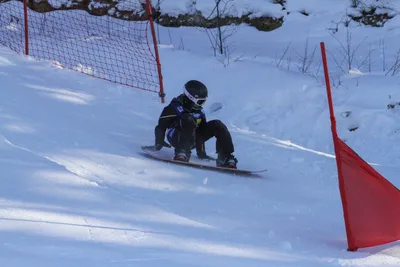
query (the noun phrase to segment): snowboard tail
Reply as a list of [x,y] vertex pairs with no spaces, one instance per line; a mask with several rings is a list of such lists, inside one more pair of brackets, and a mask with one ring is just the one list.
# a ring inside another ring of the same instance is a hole
[[230,173],[235,175],[248,176],[257,176],[258,173],[266,172],[266,169],[260,170],[250,170],[238,169],[219,167],[215,165],[203,164],[199,162],[186,162],[174,160],[171,156],[163,154],[158,151],[154,151],[154,147],[150,146],[142,146],[142,150],[145,154],[147,156],[153,159],[158,160],[169,163],[186,166],[196,168],[202,169],[211,170],[224,173]]

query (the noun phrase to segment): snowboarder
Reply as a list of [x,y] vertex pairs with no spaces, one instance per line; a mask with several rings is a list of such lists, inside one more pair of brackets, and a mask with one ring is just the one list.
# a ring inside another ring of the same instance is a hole
[[[174,160],[184,161],[189,162],[191,155],[191,150],[196,148],[197,156],[202,159],[210,159],[205,150],[205,142],[214,137],[216,138],[216,151],[218,154],[216,161],[216,165],[220,167],[236,168],[237,160],[232,153],[234,152],[234,147],[230,133],[225,124],[219,120],[215,120],[207,121],[202,107],[206,101],[208,96],[208,89],[202,82],[195,80],[190,80],[184,86],[184,92],[178,96],[172,99],[170,103],[164,108],[158,120],[158,124],[155,128],[155,150],[161,150],[163,146],[167,146],[171,145],[175,150]],[[165,142],[165,135],[166,133],[169,144]]]

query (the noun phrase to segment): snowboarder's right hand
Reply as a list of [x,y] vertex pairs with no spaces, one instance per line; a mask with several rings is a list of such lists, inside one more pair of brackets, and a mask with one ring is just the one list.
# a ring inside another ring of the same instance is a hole
[[157,151],[161,150],[163,146],[163,144],[157,144],[154,146],[154,150]]
[[206,160],[216,160],[212,157],[211,157],[204,153],[205,154],[200,153],[197,155],[199,159]]
[[171,148],[171,145],[167,143],[164,141],[163,144],[157,144],[154,146],[154,150],[157,151],[161,150],[164,146],[165,147]]

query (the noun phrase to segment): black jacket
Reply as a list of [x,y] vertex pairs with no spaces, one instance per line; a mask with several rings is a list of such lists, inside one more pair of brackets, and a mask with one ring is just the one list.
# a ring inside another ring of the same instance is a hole
[[164,108],[159,118],[158,124],[155,128],[155,144],[164,144],[165,134],[168,129],[173,128],[177,128],[178,130],[182,130],[181,120],[182,116],[187,113],[200,115],[201,121],[197,126],[196,133],[193,146],[195,146],[198,155],[205,155],[205,146],[204,142],[199,134],[203,131],[206,125],[206,117],[203,110],[189,110],[184,104],[184,96],[183,94],[171,100],[171,103]]

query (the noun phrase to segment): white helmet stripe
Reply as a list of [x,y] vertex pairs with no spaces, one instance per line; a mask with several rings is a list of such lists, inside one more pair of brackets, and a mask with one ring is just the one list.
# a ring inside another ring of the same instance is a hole
[[197,101],[202,100],[207,100],[207,98],[196,98],[189,93],[186,89],[185,87],[184,92],[184,94],[194,103],[197,105],[198,105]]

